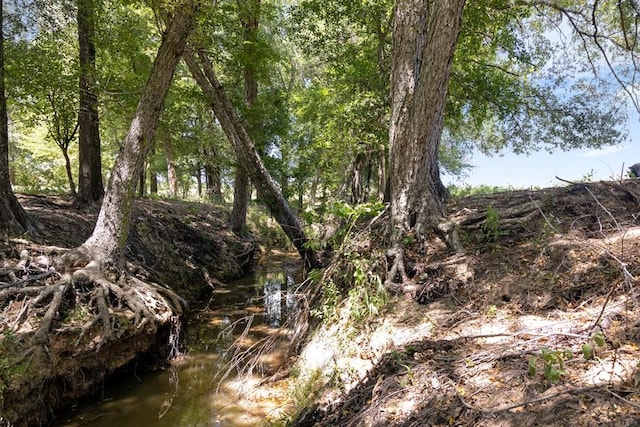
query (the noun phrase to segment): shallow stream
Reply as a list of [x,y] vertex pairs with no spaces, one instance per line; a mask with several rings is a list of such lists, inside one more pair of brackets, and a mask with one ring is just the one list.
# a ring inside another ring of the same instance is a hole
[[[259,371],[237,382],[235,372],[225,376],[231,345],[241,336],[239,351],[244,351],[263,338],[278,332],[287,315],[295,306],[294,290],[295,285],[294,272],[278,270],[260,271],[250,276],[215,290],[207,307],[193,311],[187,330],[186,339],[187,357],[170,368],[154,372],[142,372],[119,377],[105,383],[99,393],[78,403],[58,416],[52,426],[103,426],[107,427],[174,426],[253,426],[273,415],[281,403],[274,395],[258,396],[254,390],[243,392],[247,387],[263,378]],[[283,360],[283,352],[276,349],[261,355],[262,365],[275,370]]]

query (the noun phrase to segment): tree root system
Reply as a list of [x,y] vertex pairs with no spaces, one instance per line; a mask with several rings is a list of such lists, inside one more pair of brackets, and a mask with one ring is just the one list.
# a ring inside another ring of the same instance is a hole
[[[178,340],[172,337],[188,304],[175,290],[162,284],[166,279],[179,290],[185,289],[183,279],[194,288],[184,293],[193,298],[220,278],[237,277],[242,273],[242,267],[235,258],[246,260],[249,255],[250,242],[228,237],[223,225],[212,219],[216,214],[201,213],[192,205],[177,202],[168,208],[149,201],[141,201],[134,213],[137,218],[127,249],[127,261],[117,268],[100,266],[81,250],[52,245],[80,245],[90,232],[96,212],[80,212],[71,207],[71,199],[35,197],[23,199],[23,203],[46,227],[47,232],[36,241],[17,239],[0,239],[0,425],[18,425],[44,422],[54,409],[89,391],[110,373],[153,349],[160,361],[178,353]],[[229,269],[220,273],[208,265],[215,260],[214,252],[221,260],[220,265],[229,264]],[[198,229],[183,222],[185,218],[202,223]],[[176,257],[176,250],[180,250],[184,257]]]

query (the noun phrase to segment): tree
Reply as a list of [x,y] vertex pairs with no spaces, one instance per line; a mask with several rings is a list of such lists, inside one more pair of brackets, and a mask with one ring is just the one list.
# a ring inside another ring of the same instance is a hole
[[0,233],[5,234],[21,233],[25,231],[37,235],[38,229],[42,227],[32,219],[21,206],[14,193],[11,185],[9,171],[9,146],[8,123],[4,70],[4,31],[3,29],[4,15],[2,7],[4,2],[0,0]]
[[79,168],[77,201],[82,205],[100,200],[104,194],[102,175],[100,137],[99,128],[98,105],[96,90],[96,75],[95,24],[96,16],[95,0],[77,0],[77,22],[79,57],[79,111],[78,115],[79,129]]
[[162,41],[130,127],[111,173],[107,191],[93,233],[79,249],[89,260],[93,260],[104,266],[119,265],[129,232],[129,225],[135,184],[141,174],[146,156],[150,149],[151,143],[174,72],[186,43],[187,38],[193,27],[198,3],[192,0],[188,0],[183,4],[177,6]]
[[[251,110],[254,106],[257,100],[258,94],[258,82],[256,74],[255,63],[256,40],[260,17],[260,0],[237,0],[241,24],[243,31],[243,67],[245,96],[244,99],[247,110]],[[246,222],[246,218],[250,196],[250,181],[244,168],[238,164],[235,173],[233,207],[230,219],[230,228],[234,233],[239,234],[245,232]]]
[[437,226],[441,223],[445,213],[444,202],[447,192],[441,181],[438,162],[438,150],[444,124],[445,106],[451,67],[457,40],[462,26],[462,16],[465,0],[397,0],[394,11],[393,42],[393,56],[391,82],[391,118],[389,131],[390,147],[390,228],[394,261],[389,276],[393,281],[397,274],[406,279],[401,242],[402,238],[412,230],[420,239],[426,228],[436,229],[441,233],[450,231]]
[[195,54],[191,51],[185,52],[184,59],[198,85],[209,102],[214,113],[234,149],[236,157],[258,191],[258,193],[265,201],[272,214],[298,251],[306,267],[315,268],[320,266],[320,261],[313,249],[307,245],[308,239],[298,219],[268,171],[249,135],[240,120],[216,75],[212,64],[204,51],[200,49]]
[[[76,138],[78,127],[78,117],[77,113],[78,97],[77,61],[69,60],[77,53],[70,25],[62,25],[50,31],[41,30],[32,40],[14,42],[10,68],[13,99],[12,98],[13,113],[26,130],[37,131],[42,124],[46,125],[47,139],[53,141],[62,153],[70,193],[75,197],[76,189],[72,169],[72,162],[69,151]],[[37,155],[46,152],[41,145],[36,150]],[[46,168],[51,168],[53,161],[48,158]],[[31,153],[31,158],[34,164],[39,163]],[[25,184],[15,180],[16,185]]]

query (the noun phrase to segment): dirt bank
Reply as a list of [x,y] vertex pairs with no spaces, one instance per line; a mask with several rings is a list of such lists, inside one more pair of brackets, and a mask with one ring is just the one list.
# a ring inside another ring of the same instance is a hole
[[[132,217],[132,227],[127,246],[127,268],[121,281],[133,284],[135,296],[122,292],[122,298],[109,295],[106,310],[99,310],[95,289],[75,278],[71,285],[59,285],[63,280],[54,268],[56,254],[64,249],[78,246],[91,234],[98,209],[83,211],[74,209],[70,198],[55,196],[20,196],[22,205],[46,227],[43,234],[33,239],[13,239],[0,242],[0,391],[0,425],[37,425],[45,422],[53,410],[88,392],[106,376],[143,354],[153,353],[160,361],[177,349],[168,345],[180,332],[180,314],[166,289],[171,289],[188,301],[194,301],[207,294],[220,282],[240,277],[251,261],[255,248],[254,241],[240,239],[227,230],[228,212],[223,208],[210,205],[177,201],[136,200]],[[140,321],[139,314],[130,309],[137,298],[146,300],[153,322]],[[59,297],[55,312],[51,313],[52,301]],[[101,313],[108,313],[108,319],[100,318]],[[51,324],[41,326],[49,318]]]
[[[371,285],[384,275],[384,226],[379,222],[363,222],[341,248],[334,274],[324,285],[325,303],[335,305],[338,315],[325,321],[308,342],[290,378],[289,394],[298,396],[288,410],[294,425],[303,426],[626,426],[640,425],[640,288],[640,181],[580,184],[535,191],[519,191],[461,199],[450,204],[451,219],[459,225],[463,252],[452,253],[434,237],[426,245],[408,237],[404,243],[414,291],[389,297],[381,312],[370,311],[365,317],[368,302],[380,297]],[[369,284],[367,290],[343,292],[342,288],[355,279]]]

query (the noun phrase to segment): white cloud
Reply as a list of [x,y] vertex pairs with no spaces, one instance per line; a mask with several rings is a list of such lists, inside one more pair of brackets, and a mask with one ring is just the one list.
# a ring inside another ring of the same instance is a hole
[[600,149],[596,149],[588,151],[587,152],[578,154],[578,157],[590,158],[594,158],[601,157],[616,153],[622,151],[624,148],[624,146],[613,146]]

